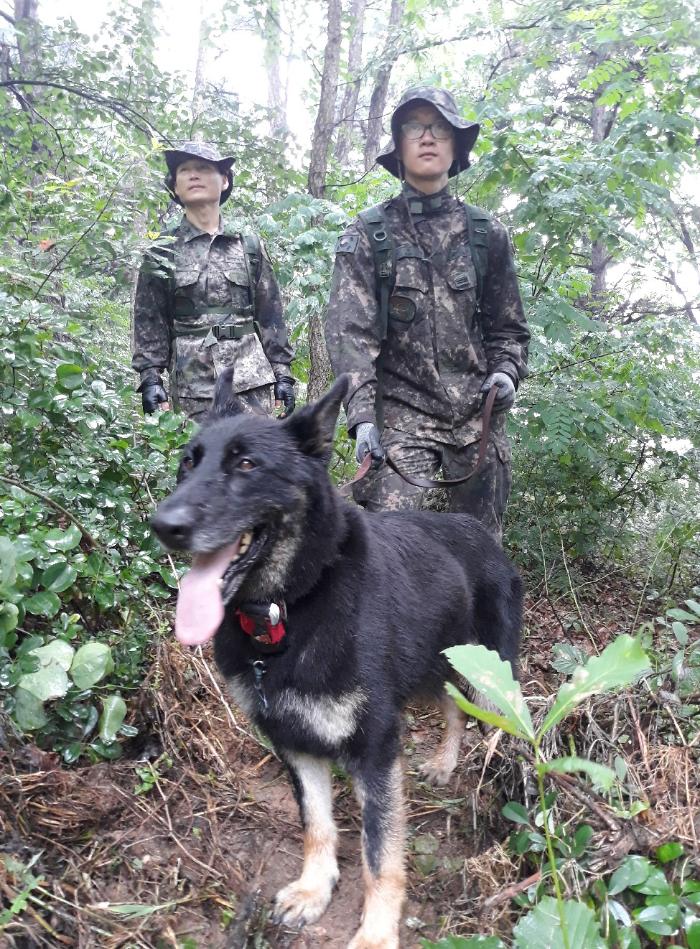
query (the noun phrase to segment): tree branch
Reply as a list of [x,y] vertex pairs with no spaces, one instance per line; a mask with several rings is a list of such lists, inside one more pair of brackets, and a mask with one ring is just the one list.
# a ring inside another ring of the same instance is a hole
[[1,481],[19,488],[25,492],[36,497],[55,509],[67,518],[78,528],[86,542],[94,549],[100,549],[106,553],[106,549],[100,542],[96,540],[78,519],[60,504],[50,497],[29,486],[25,483],[19,480],[0,475],[0,481]]

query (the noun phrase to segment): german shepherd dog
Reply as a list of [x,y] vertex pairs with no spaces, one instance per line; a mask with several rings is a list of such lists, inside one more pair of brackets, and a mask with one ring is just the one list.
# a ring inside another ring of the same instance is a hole
[[351,777],[361,809],[365,893],[362,923],[350,943],[351,949],[394,949],[397,945],[405,888],[400,715],[408,699],[417,695],[442,700],[448,724],[441,747],[423,769],[429,778],[445,784],[456,765],[465,717],[445,695],[443,682],[455,675],[440,651],[455,644],[481,643],[516,665],[522,610],[521,580],[494,539],[478,521],[467,515],[414,512],[367,513],[340,497],[328,475],[336,421],[348,382],[342,376],[324,397],[283,421],[244,413],[230,390],[231,374],[219,378],[210,415],[183,452],[175,491],[160,504],[151,524],[165,546],[193,553],[193,567],[182,579],[176,614],[176,638],[190,646],[214,638],[215,658],[237,704],[267,734],[290,774],[304,829],[304,858],[301,876],[276,894],[275,919],[290,926],[313,922],[325,912],[338,878],[329,763],[338,761]]

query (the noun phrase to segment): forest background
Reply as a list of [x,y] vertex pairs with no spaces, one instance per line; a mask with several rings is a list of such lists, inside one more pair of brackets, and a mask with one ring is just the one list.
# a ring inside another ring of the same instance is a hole
[[[510,229],[532,335],[531,373],[510,416],[515,472],[505,543],[527,577],[534,627],[553,624],[542,662],[563,672],[605,646],[613,630],[641,634],[656,676],[650,694],[666,690],[673,713],[670,744],[696,750],[700,655],[697,640],[700,549],[700,291],[698,157],[700,138],[700,14],[693,0],[484,0],[482,4],[428,0],[270,0],[192,4],[114,1],[95,37],[33,0],[6,1],[0,10],[0,496],[0,744],[12,761],[13,780],[25,808],[28,776],[56,767],[138,757],[149,729],[143,707],[168,633],[178,566],[165,557],[147,529],[152,506],[171,486],[177,452],[189,427],[173,412],[143,419],[129,366],[129,308],[135,273],[147,245],[179,216],[162,187],[163,148],[183,139],[204,139],[235,155],[234,192],[225,214],[264,237],[284,295],[302,396],[321,393],[331,378],[321,335],[335,240],[356,212],[393,194],[396,183],[374,164],[393,104],[404,87],[420,80],[452,90],[464,116],[482,123],[472,168],[452,184],[458,196],[497,215]],[[183,53],[168,43],[168,21],[190,18],[193,70],[181,72]],[[15,863],[5,865],[11,893],[26,887],[32,859],[27,827]],[[352,469],[352,445],[340,431],[333,474],[344,478]],[[26,925],[25,900],[0,925]],[[601,603],[617,618],[606,627]]]

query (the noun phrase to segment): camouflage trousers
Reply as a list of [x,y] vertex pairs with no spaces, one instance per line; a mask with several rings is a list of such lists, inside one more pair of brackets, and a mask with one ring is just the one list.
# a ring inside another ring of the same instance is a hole
[[[265,414],[272,415],[275,403],[272,385],[266,385],[235,393],[241,401],[246,411],[257,413],[262,408]],[[198,398],[184,397],[174,392],[173,397],[174,408],[185,413],[196,422],[201,422],[204,416],[211,408],[212,398]]]
[[[511,466],[503,450],[499,450],[491,437],[482,467],[477,474],[462,484],[446,489],[450,512],[470,514],[480,520],[500,542],[502,538],[502,526],[512,482]],[[385,427],[381,437],[382,444],[401,471],[413,476],[433,478],[440,468],[445,479],[460,478],[475,469],[480,441],[460,447],[445,444],[426,437],[413,435]],[[410,485],[385,464],[352,487],[355,501],[370,512],[420,509],[426,489]]]

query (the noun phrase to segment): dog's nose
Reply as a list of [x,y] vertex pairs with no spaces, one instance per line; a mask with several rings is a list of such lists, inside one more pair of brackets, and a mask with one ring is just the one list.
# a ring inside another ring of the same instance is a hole
[[185,549],[189,546],[195,524],[194,512],[188,506],[180,505],[172,508],[162,504],[151,520],[151,526],[154,532],[161,542],[171,548]]

